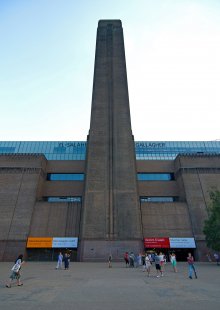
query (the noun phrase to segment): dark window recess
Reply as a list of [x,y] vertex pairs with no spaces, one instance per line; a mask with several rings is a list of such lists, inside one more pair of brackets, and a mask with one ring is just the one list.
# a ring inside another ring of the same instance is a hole
[[140,197],[140,202],[174,202],[178,201],[178,197],[170,197],[166,196],[162,197],[150,196],[143,196],[145,197]]
[[47,180],[52,181],[83,181],[84,179],[84,174],[82,173],[71,173],[73,174],[68,173],[62,174],[64,173],[50,173],[48,174],[47,175]]
[[172,173],[138,173],[137,175],[137,179],[140,181],[169,181],[174,180],[174,174]]

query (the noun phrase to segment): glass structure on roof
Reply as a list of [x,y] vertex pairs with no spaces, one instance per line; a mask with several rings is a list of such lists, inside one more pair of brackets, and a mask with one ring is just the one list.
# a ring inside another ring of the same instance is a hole
[[[86,160],[86,147],[87,143],[84,141],[13,141],[0,142],[0,154],[44,154],[48,160]],[[220,141],[136,141],[135,144],[136,160],[174,160],[178,154],[220,154]]]
[[48,160],[85,160],[86,154],[86,142],[82,141],[39,141],[41,142],[35,141],[18,141],[14,142],[0,142],[0,154],[44,154]]
[[135,144],[136,160],[174,160],[178,154],[220,154],[220,141],[171,141],[173,142],[167,141],[136,141]]

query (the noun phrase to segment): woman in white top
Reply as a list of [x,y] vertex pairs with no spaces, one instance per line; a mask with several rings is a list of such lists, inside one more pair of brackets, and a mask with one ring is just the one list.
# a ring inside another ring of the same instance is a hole
[[165,270],[165,262],[164,255],[161,251],[159,255],[161,270],[163,274]]
[[21,255],[23,254],[19,255],[15,262],[15,263],[11,270],[12,272],[10,276],[10,278],[8,284],[6,284],[7,289],[8,288],[11,288],[12,281],[16,279],[17,281],[17,286],[21,286],[24,284],[22,283],[21,283],[20,279],[21,275],[20,270],[21,272],[21,266],[22,266],[24,262],[23,259],[23,255]]
[[146,255],[145,258],[145,267],[147,271],[148,277],[150,276],[151,263],[150,259],[148,255]]
[[170,257],[170,261],[173,267],[174,272],[177,272],[177,269],[176,264],[177,266],[176,256],[173,252]]

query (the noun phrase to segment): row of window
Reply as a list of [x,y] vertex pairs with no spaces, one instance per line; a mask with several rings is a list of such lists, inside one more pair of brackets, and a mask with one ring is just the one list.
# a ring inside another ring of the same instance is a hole
[[48,160],[85,160],[86,156],[86,141],[64,141],[60,142],[56,141],[6,141],[4,142],[0,142],[0,154],[12,154],[10,153],[19,154],[44,154]]
[[[37,154],[41,153],[45,155],[48,160],[85,160],[86,156],[86,152],[87,142],[83,141],[19,141],[2,141],[0,144],[0,154],[6,154],[10,153],[21,154]],[[215,153],[220,154],[220,141],[146,141],[137,141],[133,144],[135,145],[136,160],[174,160],[178,154],[187,153],[191,154],[210,153]]]
[[166,141],[139,141],[135,143],[136,160],[173,160],[180,154],[186,153],[191,154],[207,154],[220,153],[220,141],[172,141],[174,142]]
[[[58,173],[50,173],[48,174],[47,175],[47,180],[52,181],[83,181],[84,179],[84,174],[82,173]],[[174,174],[172,173],[138,173],[137,175],[137,179],[140,181],[169,181],[174,180]]]
[[[174,197],[170,196],[171,197],[166,196],[162,197],[154,196],[144,196],[139,198],[141,203],[146,202],[173,202],[178,201],[178,197]],[[78,196],[63,196],[57,197],[53,196],[55,197],[44,197],[44,200],[48,202],[82,202],[82,198]]]

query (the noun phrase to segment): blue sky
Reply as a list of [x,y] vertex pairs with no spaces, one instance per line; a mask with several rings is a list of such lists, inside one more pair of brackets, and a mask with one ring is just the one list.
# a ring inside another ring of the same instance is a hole
[[151,140],[155,141],[170,140],[211,140],[220,139],[219,111],[220,93],[220,0],[190,0],[130,0],[94,1],[56,0],[0,0],[0,140],[85,140],[89,130],[97,23],[99,19],[122,19],[124,32],[132,127],[135,140]]

